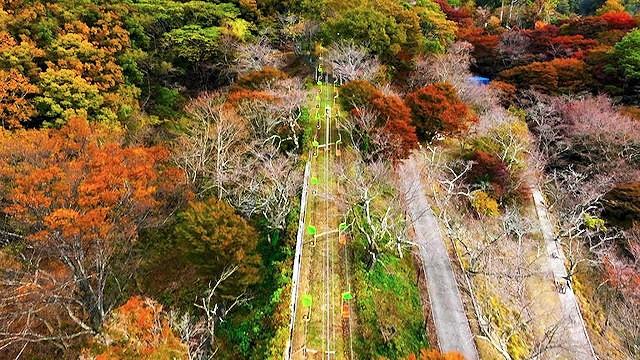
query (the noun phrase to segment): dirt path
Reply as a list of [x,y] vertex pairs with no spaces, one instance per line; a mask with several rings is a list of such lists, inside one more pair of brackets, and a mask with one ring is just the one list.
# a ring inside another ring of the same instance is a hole
[[410,217],[415,229],[415,240],[418,246],[426,277],[432,315],[434,320],[440,350],[444,352],[457,351],[464,355],[467,360],[478,360],[478,355],[470,328],[447,251],[439,230],[438,223],[428,203],[415,160],[411,158],[403,163],[399,170],[402,190],[406,200],[408,216]]
[[[575,359],[593,360],[597,359],[587,333],[577,299],[572,288],[567,287],[565,292],[558,294],[562,307],[567,339],[566,346]],[[555,240],[554,230],[549,218],[543,195],[537,187],[533,187],[532,194],[541,230],[544,240],[547,253],[546,262],[546,270],[551,273],[556,280],[562,282],[567,278],[567,272],[565,266],[565,257],[562,248]]]

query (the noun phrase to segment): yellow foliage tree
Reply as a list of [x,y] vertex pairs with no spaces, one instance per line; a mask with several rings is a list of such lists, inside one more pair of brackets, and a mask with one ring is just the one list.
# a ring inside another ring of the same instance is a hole
[[602,15],[606,13],[613,12],[624,12],[625,8],[621,1],[622,0],[606,0],[604,4],[596,11],[597,15]]

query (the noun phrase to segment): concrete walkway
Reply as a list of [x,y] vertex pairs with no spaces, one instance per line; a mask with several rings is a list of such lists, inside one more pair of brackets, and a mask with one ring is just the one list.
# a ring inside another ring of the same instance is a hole
[[400,167],[399,172],[401,183],[401,189],[405,197],[408,215],[414,226],[417,244],[426,278],[432,315],[434,320],[439,346],[442,352],[456,351],[464,355],[466,360],[475,360],[479,358],[457,285],[448,253],[440,233],[438,222],[428,203],[415,159],[406,160]]
[[[567,339],[566,344],[567,349],[574,359],[585,360],[593,360],[597,359],[587,333],[577,299],[572,288],[567,288],[564,294],[558,293],[562,307]],[[555,240],[554,230],[548,215],[543,195],[535,185],[532,189],[532,193],[538,218],[543,236],[547,253],[547,271],[550,272],[557,281],[564,281],[567,276],[567,271],[565,267],[565,257],[561,246]]]

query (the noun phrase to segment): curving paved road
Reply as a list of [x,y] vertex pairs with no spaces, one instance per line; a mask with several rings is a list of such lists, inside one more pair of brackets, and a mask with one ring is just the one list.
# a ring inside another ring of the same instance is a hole
[[442,352],[456,351],[464,355],[466,360],[475,360],[479,358],[454,275],[447,250],[440,233],[437,220],[428,203],[415,159],[411,158],[403,163],[399,169],[401,188],[405,197],[407,210],[415,230],[415,236],[426,277],[432,315],[434,320],[439,346]]

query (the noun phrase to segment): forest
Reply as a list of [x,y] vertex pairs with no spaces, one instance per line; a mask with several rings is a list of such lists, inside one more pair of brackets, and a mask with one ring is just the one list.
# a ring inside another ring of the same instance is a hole
[[550,359],[640,359],[640,0],[0,0],[0,359],[186,359],[399,359],[403,360]]

